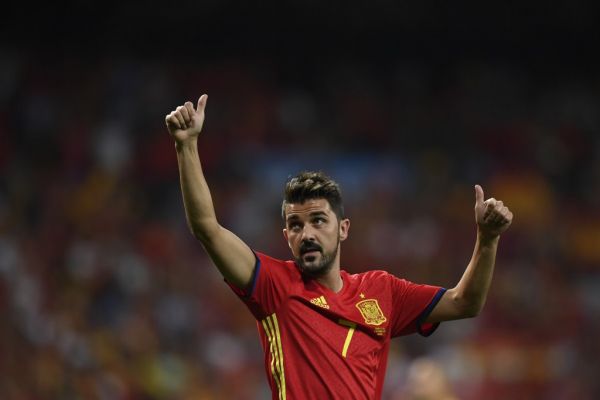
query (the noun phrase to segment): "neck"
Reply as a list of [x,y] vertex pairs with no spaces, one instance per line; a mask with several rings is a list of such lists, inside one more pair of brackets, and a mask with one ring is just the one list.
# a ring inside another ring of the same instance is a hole
[[339,265],[336,269],[335,267],[325,275],[321,277],[315,279],[315,280],[335,293],[338,293],[343,287],[343,279],[342,281]]
[[325,275],[315,278],[315,280],[335,293],[338,293],[343,287],[343,281],[341,277],[340,268],[340,250],[338,245],[337,253],[335,259],[331,268]]

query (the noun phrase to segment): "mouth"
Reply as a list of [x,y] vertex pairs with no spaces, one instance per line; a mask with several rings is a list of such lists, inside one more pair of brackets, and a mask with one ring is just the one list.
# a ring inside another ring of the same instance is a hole
[[315,262],[320,254],[321,254],[320,250],[314,249],[306,249],[301,252],[301,256],[304,262],[309,263]]
[[299,251],[303,254],[316,251],[319,252],[322,250],[320,245],[314,242],[303,242],[300,246]]
[[304,251],[302,254],[302,256],[306,258],[307,257],[313,257],[313,258],[320,254],[320,251],[318,250],[307,250],[309,251]]
[[306,262],[314,262],[322,252],[321,248],[318,244],[311,242],[304,242],[300,247],[300,257]]

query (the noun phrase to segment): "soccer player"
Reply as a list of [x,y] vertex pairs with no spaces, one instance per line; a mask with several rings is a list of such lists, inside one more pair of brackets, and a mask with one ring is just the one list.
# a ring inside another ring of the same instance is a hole
[[350,221],[345,217],[339,186],[322,173],[308,172],[300,174],[287,182],[282,207],[282,215],[285,222],[283,233],[293,256],[293,261],[278,260],[252,250],[235,234],[221,226],[217,220],[208,186],[203,175],[197,147],[197,140],[204,122],[207,95],[202,95],[195,106],[189,101],[166,116],[166,125],[175,142],[183,198],[187,220],[192,233],[201,243],[234,292],[243,300],[256,319],[265,356],[265,365],[273,399],[380,399],[391,338],[416,332],[426,336],[431,334],[440,322],[476,316],[484,305],[492,277],[499,236],[510,226],[513,215],[502,202],[491,198],[485,201],[482,187],[475,185],[475,218],[477,226],[477,237],[472,258],[456,287],[446,290],[439,287],[415,284],[382,271],[370,271],[358,274],[350,274],[340,269],[340,243],[349,236]]

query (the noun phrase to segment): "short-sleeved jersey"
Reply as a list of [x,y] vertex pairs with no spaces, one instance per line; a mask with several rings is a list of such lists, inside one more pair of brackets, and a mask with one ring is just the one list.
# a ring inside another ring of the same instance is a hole
[[382,390],[391,338],[416,332],[428,337],[438,325],[423,323],[446,289],[433,286],[415,284],[379,270],[356,274],[341,271],[343,286],[339,292],[335,293],[314,280],[303,276],[294,261],[281,261],[256,252],[257,258],[254,279],[250,289],[245,291],[231,286],[246,304],[256,319],[265,356],[265,367],[274,399],[310,399],[371,400],[380,398]]

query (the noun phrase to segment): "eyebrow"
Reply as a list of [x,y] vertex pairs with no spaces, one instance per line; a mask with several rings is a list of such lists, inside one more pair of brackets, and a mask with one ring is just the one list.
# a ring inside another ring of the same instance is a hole
[[[322,211],[314,211],[310,213],[309,212],[309,217],[323,216],[327,217],[328,216],[326,212]],[[286,221],[297,220],[301,218],[296,214],[291,214],[286,217]]]

